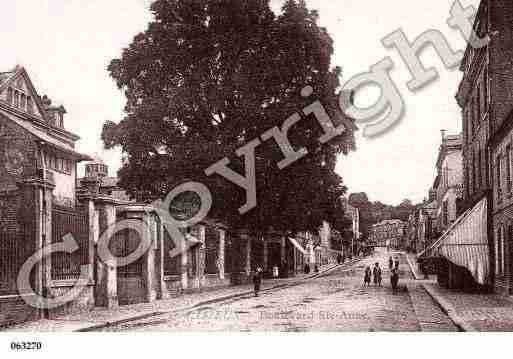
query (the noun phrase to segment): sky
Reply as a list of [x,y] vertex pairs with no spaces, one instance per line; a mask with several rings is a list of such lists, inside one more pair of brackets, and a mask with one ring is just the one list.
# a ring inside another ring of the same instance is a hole
[[[461,114],[454,98],[461,76],[459,70],[447,71],[433,49],[426,49],[421,57],[426,66],[434,66],[439,73],[439,79],[414,94],[407,89],[406,83],[410,78],[408,70],[395,50],[385,49],[380,40],[400,27],[411,41],[427,29],[439,30],[445,35],[454,50],[464,49],[465,42],[458,32],[446,25],[453,0],[435,0],[425,1],[395,0],[391,2],[371,0],[307,0],[309,7],[319,11],[321,25],[327,28],[334,41],[335,52],[332,64],[343,67],[342,83],[357,74],[368,71],[370,67],[387,56],[391,57],[395,65],[391,74],[405,102],[406,113],[399,125],[380,137],[368,139],[356,134],[357,149],[348,156],[341,156],[337,168],[350,192],[366,192],[371,200],[395,205],[407,198],[417,203],[426,197],[436,173],[435,163],[443,129],[453,134],[461,132]],[[102,125],[107,119],[117,122],[123,118],[124,96],[109,76],[106,68],[112,59],[117,58],[137,33],[145,30],[152,17],[149,11],[150,0],[17,0],[3,3],[0,18],[0,42],[2,49],[0,60],[0,71],[10,70],[18,63],[27,69],[40,95],[47,94],[55,104],[63,104],[67,110],[66,128],[82,137],[76,148],[87,154],[100,156],[109,166],[111,175],[115,175],[121,161],[120,150],[104,151],[100,137]],[[379,95],[379,91],[375,88],[357,96],[358,105],[371,105]],[[479,0],[461,0],[463,6],[478,5]],[[271,0],[274,8],[278,10],[283,0]]]

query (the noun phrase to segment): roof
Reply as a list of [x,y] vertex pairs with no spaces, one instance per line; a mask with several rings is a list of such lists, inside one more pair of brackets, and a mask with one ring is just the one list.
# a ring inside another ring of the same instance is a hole
[[8,72],[0,72],[0,85],[2,84],[10,78],[15,74],[15,71],[10,71]]
[[[105,177],[101,179],[101,187],[103,188],[107,188],[118,187],[119,179],[120,178],[114,177]],[[80,187],[82,184],[82,178],[79,178],[78,181],[78,186]]]
[[374,226],[379,226],[389,224],[401,224],[405,223],[401,220],[397,219],[392,219],[390,220],[384,220],[380,222],[373,225]]
[[456,135],[446,135],[443,139],[439,151],[436,164],[437,167],[440,167],[445,156],[451,151],[461,151],[463,143],[463,137],[461,133]]
[[30,121],[21,119],[16,116],[15,115],[1,109],[0,110],[0,115],[1,115],[15,123],[27,131],[40,140],[49,145],[80,160],[84,160],[87,161],[92,159],[89,156],[75,151],[73,147],[69,145],[62,141],[60,141],[56,138],[51,136],[42,129],[37,127],[32,123]]

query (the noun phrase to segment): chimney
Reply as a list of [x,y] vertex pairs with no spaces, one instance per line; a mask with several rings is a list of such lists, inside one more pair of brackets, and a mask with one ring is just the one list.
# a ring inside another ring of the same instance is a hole
[[54,127],[64,129],[64,114],[67,113],[65,109],[62,105],[60,106],[52,106],[52,102],[50,98],[45,94],[41,99],[46,116],[48,120],[48,124]]
[[437,193],[435,189],[431,188],[429,191],[429,202],[431,202],[435,200],[437,195]]

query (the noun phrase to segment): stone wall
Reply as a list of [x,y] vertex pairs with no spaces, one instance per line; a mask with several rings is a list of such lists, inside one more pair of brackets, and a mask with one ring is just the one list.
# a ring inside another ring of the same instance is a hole
[[38,318],[39,314],[38,310],[32,307],[27,305],[20,296],[15,295],[11,296],[6,296],[0,297],[0,328],[2,327],[34,320]]
[[22,128],[11,122],[0,114],[0,191],[17,190],[16,183],[22,179],[34,175],[36,170],[36,162],[37,146],[33,137]]

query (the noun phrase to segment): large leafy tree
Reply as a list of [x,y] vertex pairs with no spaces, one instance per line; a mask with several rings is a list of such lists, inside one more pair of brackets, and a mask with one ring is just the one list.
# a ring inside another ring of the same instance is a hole
[[[335,124],[352,122],[344,118],[338,107],[338,95],[340,68],[331,66],[332,40],[325,29],[318,26],[318,14],[308,9],[303,1],[286,1],[279,16],[272,12],[268,0],[157,0],[151,6],[154,18],[144,33],[138,34],[128,48],[124,49],[122,57],[111,62],[108,70],[127,97],[126,117],[117,124],[110,122],[105,123],[102,137],[107,148],[121,146],[126,160],[119,174],[122,186],[146,200],[159,199],[175,186],[186,180],[195,180],[207,185],[215,198],[211,215],[234,225],[254,229],[310,230],[316,228],[324,218],[332,222],[341,215],[338,198],[345,192],[341,177],[334,172],[337,156],[352,149],[354,144],[352,130],[324,145],[317,140],[323,133],[313,114],[301,121],[291,129],[289,138],[296,148],[307,147],[309,154],[285,169],[279,171],[277,164],[283,157],[275,141],[266,141],[256,149],[257,207],[242,216],[237,210],[245,201],[245,192],[219,175],[206,177],[204,169],[225,157],[230,158],[232,169],[244,175],[244,160],[235,155],[235,150],[275,126],[281,126],[286,119],[317,99],[322,103]],[[301,97],[301,89],[307,85],[313,86],[314,92],[310,99]]]

